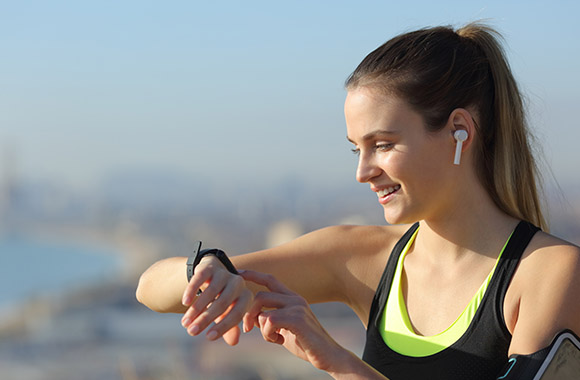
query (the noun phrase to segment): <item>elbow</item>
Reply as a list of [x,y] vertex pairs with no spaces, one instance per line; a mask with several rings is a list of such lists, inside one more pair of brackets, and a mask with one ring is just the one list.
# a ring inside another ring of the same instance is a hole
[[169,258],[155,263],[150,267],[140,276],[135,293],[137,301],[153,311],[161,313],[181,313],[185,311],[184,307],[181,303],[181,298],[184,290],[187,284],[181,271],[177,275],[176,267],[182,268],[184,258]]
[[146,279],[145,274],[142,274],[139,279],[135,294],[137,301],[142,304],[150,308],[152,308],[147,304],[146,289],[145,291],[146,285]]
[[137,287],[135,292],[135,296],[138,302],[153,311],[160,313],[181,313],[183,312],[181,303],[176,306],[165,299],[166,295],[161,295],[160,292],[159,287],[155,280],[155,276],[150,276],[147,271],[140,276]]
[[135,294],[137,301],[148,308],[156,312],[165,312],[157,307],[155,302],[152,302],[152,297],[150,295],[153,283],[148,279],[147,273],[143,273],[140,278],[137,287]]

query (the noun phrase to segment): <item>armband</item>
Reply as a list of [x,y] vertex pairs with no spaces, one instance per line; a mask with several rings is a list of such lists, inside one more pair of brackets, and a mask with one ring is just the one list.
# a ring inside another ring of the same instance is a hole
[[227,270],[233,274],[239,274],[232,262],[231,262],[223,250],[213,248],[201,250],[202,241],[197,241],[194,245],[194,250],[192,254],[188,259],[186,264],[187,276],[187,281],[189,282],[193,276],[195,268],[200,262],[202,258],[208,255],[212,255],[219,259],[221,263],[225,266]]
[[506,366],[497,380],[575,380],[579,379],[580,373],[580,339],[570,330],[562,330],[553,340],[549,346],[529,355],[511,355]]

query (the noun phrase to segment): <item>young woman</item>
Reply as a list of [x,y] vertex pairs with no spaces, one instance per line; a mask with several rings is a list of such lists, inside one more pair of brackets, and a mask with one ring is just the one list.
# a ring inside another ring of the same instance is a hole
[[[471,24],[457,30],[444,27],[429,28],[397,36],[368,55],[347,80],[345,108],[347,136],[359,158],[356,179],[376,193],[389,226],[335,226],[312,232],[287,244],[268,250],[232,257],[233,264],[243,272],[240,276],[230,273],[214,255],[204,256],[188,284],[185,274],[186,258],[169,258],[156,263],[142,275],[137,292],[137,299],[155,311],[185,313],[181,323],[191,335],[197,335],[209,327],[207,338],[213,340],[223,336],[228,343],[237,344],[240,333],[237,323],[243,319],[246,331],[257,325],[267,341],[284,345],[291,352],[337,378],[418,379],[494,379],[501,375],[510,355],[538,355],[563,328],[580,332],[580,248],[544,232],[546,225],[538,196],[537,169],[529,142],[521,96],[497,38],[497,33],[485,25]],[[367,342],[362,360],[337,344],[319,324],[307,304],[340,300],[352,308],[367,327]]]

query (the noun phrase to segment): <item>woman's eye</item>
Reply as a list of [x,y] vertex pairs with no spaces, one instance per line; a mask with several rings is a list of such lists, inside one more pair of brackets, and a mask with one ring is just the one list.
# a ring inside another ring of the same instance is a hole
[[393,146],[393,144],[391,143],[383,143],[375,145],[375,149],[381,151],[386,151],[390,150]]
[[[394,144],[390,143],[382,143],[374,145],[373,150],[376,151],[388,151],[392,149]],[[350,150],[352,151],[352,153],[358,156],[360,156],[361,152],[359,148],[354,148]]]

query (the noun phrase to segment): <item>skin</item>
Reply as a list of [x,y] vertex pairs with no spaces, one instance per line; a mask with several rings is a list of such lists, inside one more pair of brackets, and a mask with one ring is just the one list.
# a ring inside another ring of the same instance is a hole
[[[472,154],[478,138],[474,122],[478,113],[471,109],[455,109],[443,129],[435,133],[427,132],[422,117],[405,102],[394,96],[363,87],[349,90],[345,103],[347,137],[353,144],[359,159],[356,177],[359,182],[369,184],[372,191],[391,188],[399,189],[387,197],[379,197],[386,221],[395,226],[335,226],[309,233],[285,245],[231,258],[236,267],[248,271],[239,276],[231,275],[214,257],[205,257],[188,285],[184,277],[185,258],[170,258],[156,263],[142,275],[137,292],[140,301],[156,311],[185,313],[181,322],[192,336],[208,329],[208,339],[213,340],[222,336],[230,344],[237,344],[240,334],[238,323],[242,318],[245,332],[257,325],[266,341],[283,345],[292,353],[337,378],[385,379],[356,356],[336,343],[318,322],[308,305],[317,302],[340,301],[351,307],[366,326],[373,296],[392,248],[411,223],[420,220],[420,230],[404,262],[403,291],[409,316],[416,334],[433,335],[445,330],[459,315],[491,270],[502,248],[518,221],[497,208],[477,178]],[[504,304],[505,324],[513,336],[508,354],[529,354],[547,346],[555,334],[566,327],[580,333],[580,248],[540,231],[534,237],[526,249],[507,292]],[[463,144],[461,166],[452,164],[456,145],[452,135],[458,128],[467,131],[469,137]],[[193,296],[199,287],[206,289],[200,297]]]

